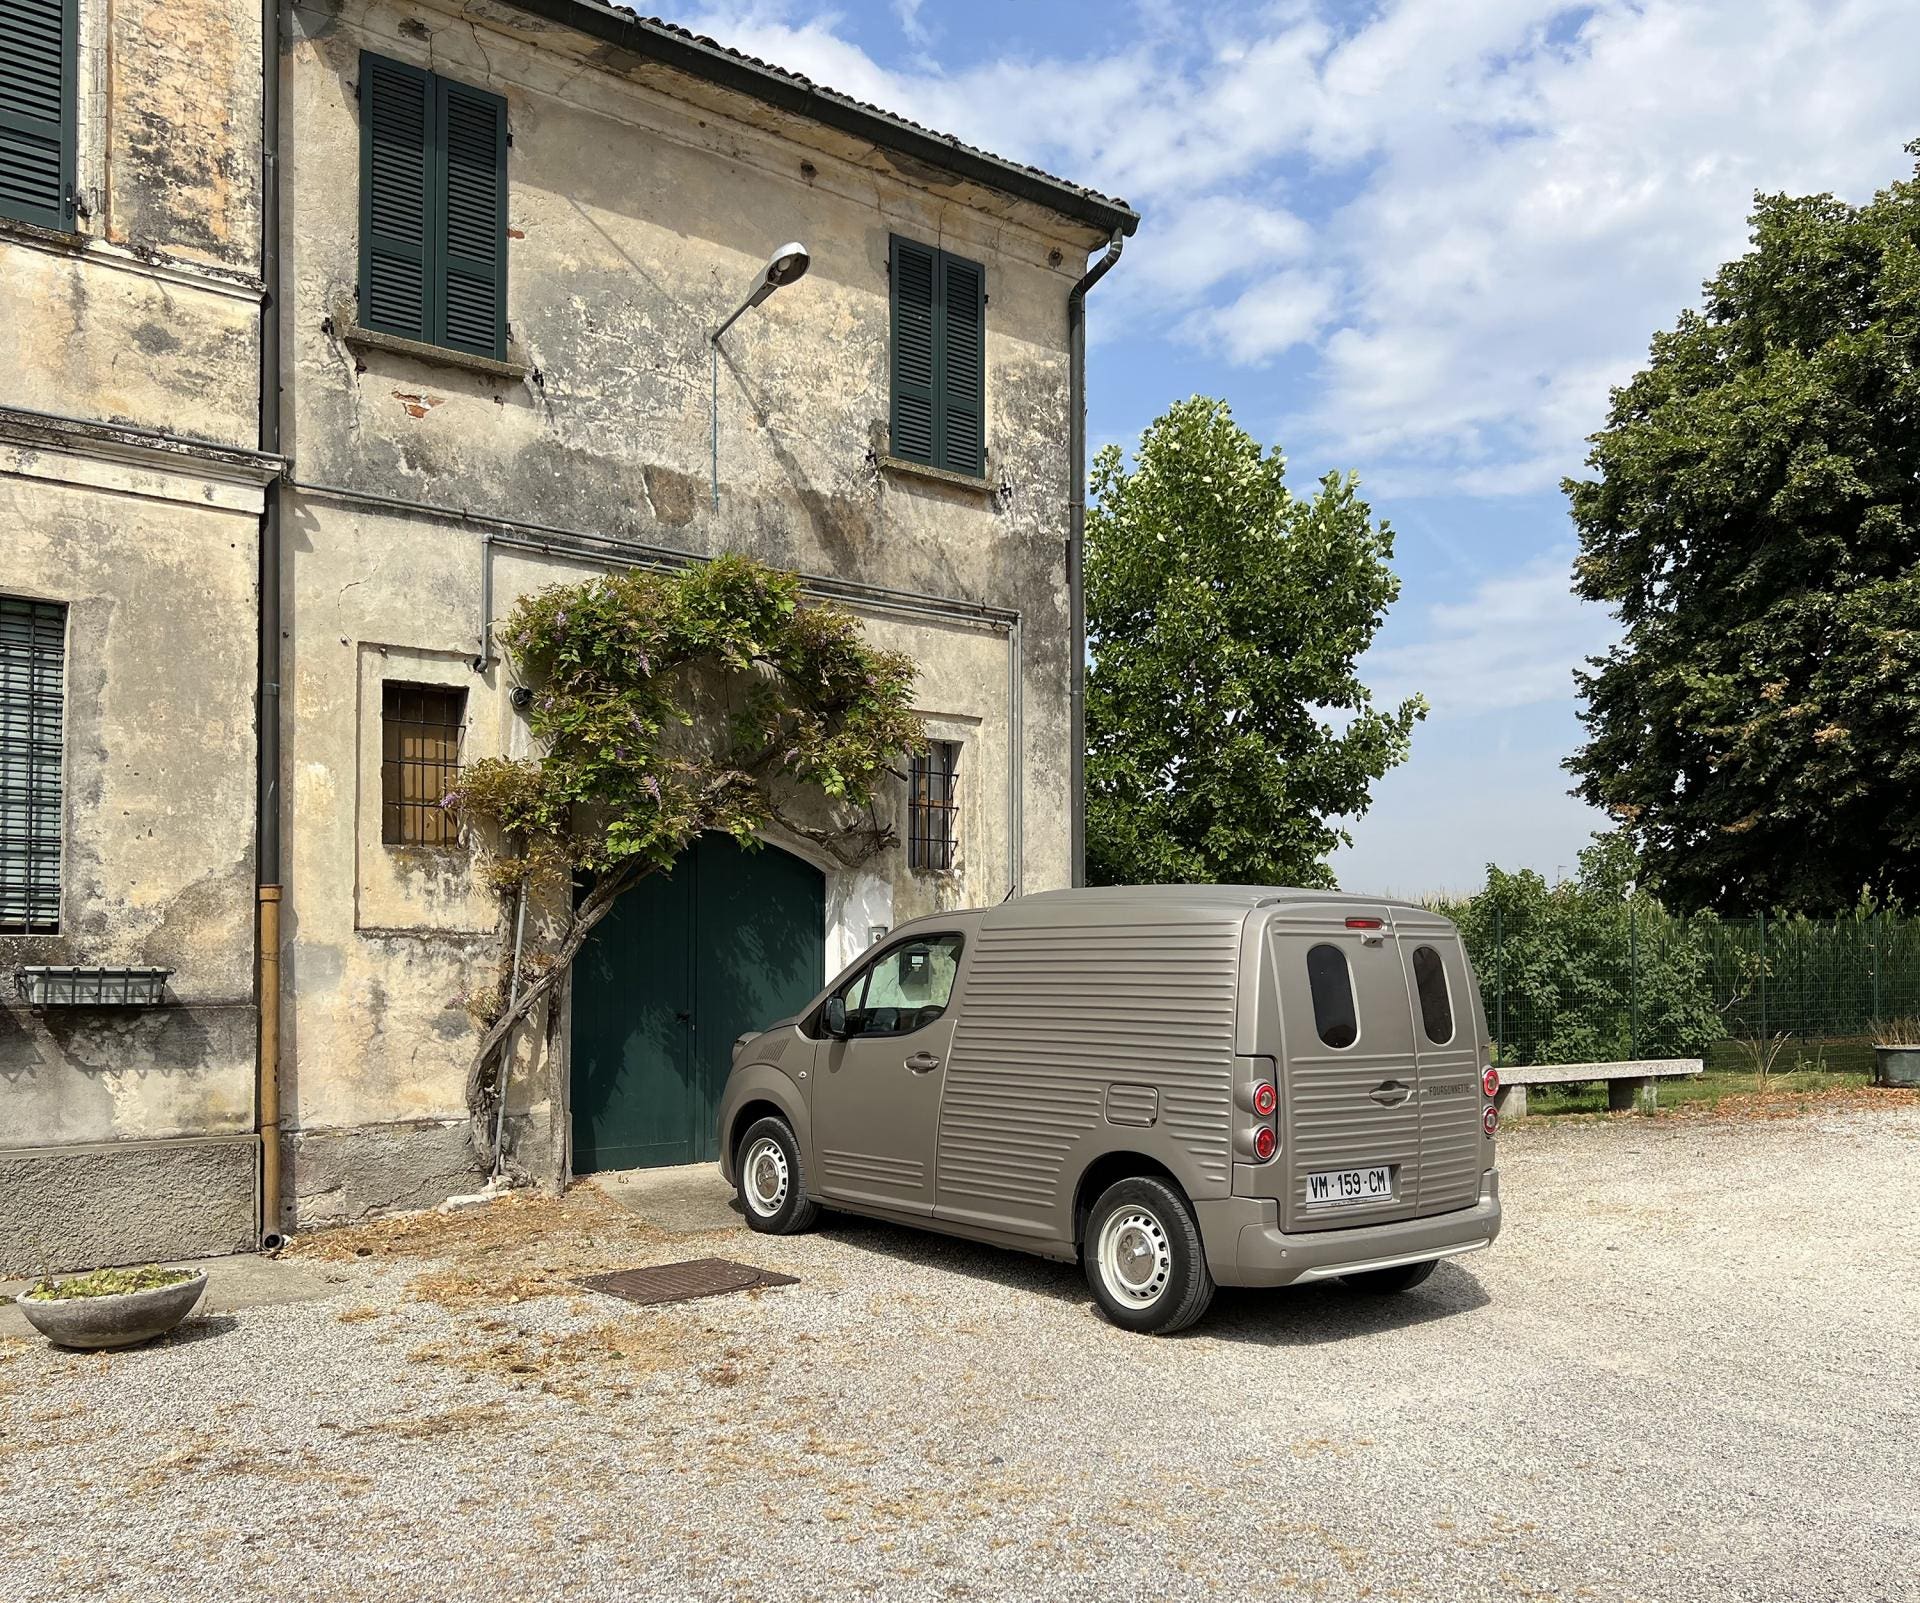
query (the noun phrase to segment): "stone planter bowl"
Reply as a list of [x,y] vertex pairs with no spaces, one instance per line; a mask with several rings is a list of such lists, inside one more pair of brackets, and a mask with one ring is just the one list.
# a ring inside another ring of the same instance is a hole
[[1875,1044],[1876,1068],[1875,1083],[1886,1086],[1920,1087],[1920,1046],[1894,1046]]
[[192,1309],[206,1289],[208,1274],[200,1269],[188,1279],[174,1284],[130,1293],[93,1297],[41,1300],[21,1294],[14,1300],[30,1323],[54,1345],[77,1349],[100,1349],[126,1347],[150,1340],[173,1330]]

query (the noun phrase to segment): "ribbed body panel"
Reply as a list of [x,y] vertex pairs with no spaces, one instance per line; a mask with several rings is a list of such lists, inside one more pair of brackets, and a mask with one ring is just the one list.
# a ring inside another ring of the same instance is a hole
[[[1410,1092],[1415,1071],[1408,1056],[1396,1054],[1348,1055],[1338,1057],[1302,1056],[1291,1061],[1286,1074],[1287,1125],[1283,1138],[1290,1205],[1286,1229],[1321,1230],[1407,1217],[1415,1212],[1422,1167],[1420,1099]],[[1374,1202],[1308,1206],[1306,1177],[1313,1172],[1380,1165],[1397,1165],[1394,1196]],[[1399,1106],[1377,1104],[1368,1093],[1389,1078],[1407,1082],[1410,1094]]]
[[1104,1120],[1109,1088],[1117,1083],[1157,1088],[1155,1142],[1177,1146],[1206,1194],[1225,1195],[1230,1181],[1230,1111],[1241,916],[1227,913],[1209,921],[1031,924],[982,930],[973,955],[948,1068],[936,1149],[939,1206],[1040,1225],[1069,1203],[1079,1174],[1062,1172],[1068,1153]]

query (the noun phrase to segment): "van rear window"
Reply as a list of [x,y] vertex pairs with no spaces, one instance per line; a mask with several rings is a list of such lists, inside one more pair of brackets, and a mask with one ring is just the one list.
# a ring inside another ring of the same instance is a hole
[[1442,957],[1431,946],[1420,946],[1413,951],[1412,964],[1421,1011],[1423,1030],[1431,1043],[1444,1046],[1453,1038],[1454,1028],[1447,982]]
[[1344,951],[1332,944],[1317,944],[1308,950],[1306,962],[1317,1032],[1323,1043],[1332,1048],[1343,1049],[1352,1045],[1359,1036],[1350,971]]

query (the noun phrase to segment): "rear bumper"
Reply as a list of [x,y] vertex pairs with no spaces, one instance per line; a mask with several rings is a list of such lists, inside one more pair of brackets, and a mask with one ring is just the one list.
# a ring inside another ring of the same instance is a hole
[[1461,1254],[1489,1246],[1502,1228],[1498,1170],[1490,1169],[1484,1173],[1480,1197],[1473,1206],[1433,1217],[1315,1232],[1285,1234],[1277,1227],[1278,1203],[1269,1199],[1230,1198],[1197,1203],[1196,1209],[1213,1277],[1222,1285],[1271,1287]]

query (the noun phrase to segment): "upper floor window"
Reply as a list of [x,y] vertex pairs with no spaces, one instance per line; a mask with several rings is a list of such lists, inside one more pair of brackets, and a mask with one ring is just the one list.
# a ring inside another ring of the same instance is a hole
[[981,265],[895,235],[891,241],[892,360],[890,452],[896,457],[975,477],[985,474],[984,399],[985,270]]
[[910,868],[945,871],[954,868],[957,839],[957,783],[960,746],[957,742],[930,741],[926,752],[913,755],[910,772],[908,850]]
[[78,0],[0,0],[0,215],[61,231],[74,227]]
[[458,841],[458,822],[442,803],[456,780],[465,712],[465,691],[460,689],[387,682],[383,687],[382,756],[382,841],[389,845],[450,846]]
[[507,104],[501,97],[371,53],[361,56],[362,179],[358,316],[365,328],[502,360],[506,349]]
[[0,934],[51,934],[58,933],[62,834],[62,778],[66,607],[58,603],[0,596]]

